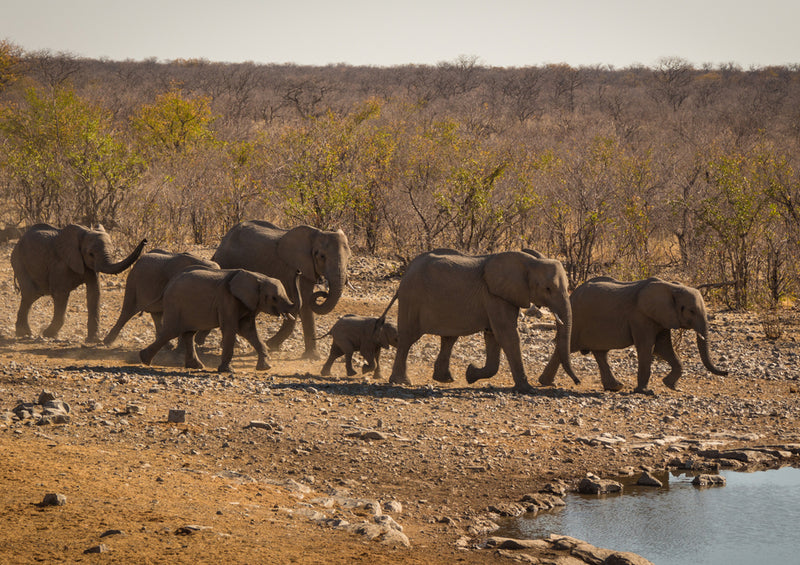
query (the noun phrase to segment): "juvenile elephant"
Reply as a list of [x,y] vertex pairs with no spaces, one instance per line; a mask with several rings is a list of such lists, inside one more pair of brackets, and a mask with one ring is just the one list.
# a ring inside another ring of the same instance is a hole
[[493,376],[498,370],[501,349],[505,352],[515,384],[514,389],[520,392],[532,392],[523,368],[517,324],[520,308],[528,308],[533,304],[549,308],[557,318],[556,355],[567,372],[577,381],[569,360],[569,346],[572,322],[566,274],[560,262],[518,251],[512,251],[472,257],[446,248],[418,255],[408,266],[395,296],[398,301],[398,346],[390,382],[397,384],[410,384],[406,371],[408,350],[424,334],[441,335],[441,349],[434,366],[433,379],[442,382],[452,382],[449,365],[451,352],[458,337],[483,331],[487,350],[487,363],[482,369],[469,365],[466,376],[469,382]]
[[222,356],[218,372],[229,372],[237,333],[241,335],[253,346],[257,353],[257,370],[269,369],[266,350],[256,331],[256,315],[261,312],[276,316],[294,314],[297,310],[297,305],[290,300],[283,285],[276,279],[241,269],[222,270],[204,267],[190,267],[173,278],[166,286],[163,297],[163,325],[154,342],[140,352],[140,360],[148,366],[158,351],[173,338],[181,337],[185,351],[185,367],[202,369],[203,365],[197,356],[194,344],[194,333],[219,327],[222,334]]
[[[682,366],[672,346],[671,329],[693,329],[696,333],[698,350],[704,366],[715,375],[726,375],[727,371],[721,370],[714,366],[709,357],[707,316],[703,299],[698,290],[680,284],[667,282],[655,277],[632,282],[621,282],[609,277],[596,277],[577,287],[571,297],[573,320],[571,351],[592,352],[598,364],[604,390],[617,391],[624,387],[612,374],[607,359],[607,351],[635,346],[638,358],[637,393],[646,391],[649,383],[653,354],[660,355],[672,368],[663,380],[667,387],[674,389],[682,373]],[[558,368],[559,360],[553,356],[538,380],[543,385],[552,385]]]
[[344,354],[347,374],[351,376],[357,374],[352,365],[353,352],[358,351],[367,362],[362,366],[362,374],[374,370],[374,377],[378,379],[381,375],[379,360],[381,348],[397,347],[398,339],[397,327],[383,318],[358,316],[349,314],[339,318],[330,331],[322,336],[331,335],[332,343],[329,356],[321,370],[321,376],[330,375],[332,363]]
[[201,258],[190,253],[174,253],[162,250],[156,249],[142,255],[136,262],[128,275],[120,314],[115,324],[108,333],[103,341],[105,345],[109,345],[115,341],[125,324],[135,315],[141,312],[147,312],[151,315],[157,335],[161,327],[163,307],[162,297],[167,284],[174,276],[191,266],[204,266],[210,268],[219,268],[216,263]]
[[[233,227],[223,238],[212,259],[223,268],[241,268],[261,273],[279,279],[289,291],[292,301],[299,300],[291,280],[297,270],[302,272],[299,288],[299,299],[302,304],[300,315],[302,322],[306,358],[316,358],[315,315],[323,315],[331,312],[340,298],[347,280],[347,266],[351,254],[346,235],[341,231],[324,231],[304,225],[287,230],[265,221],[245,221]],[[295,326],[295,320],[286,318],[277,333],[266,343],[272,350],[277,349],[291,334]],[[327,283],[328,291],[314,291],[315,283]]]
[[16,321],[16,335],[20,337],[31,335],[28,317],[30,309],[34,302],[42,296],[53,296],[53,318],[49,325],[42,333],[45,337],[55,338],[63,325],[70,292],[82,284],[86,284],[87,318],[87,342],[98,342],[99,308],[100,291],[98,281],[98,273],[119,274],[133,264],[139,256],[146,243],[146,238],[124,259],[116,263],[112,262],[113,245],[109,236],[101,226],[93,229],[73,224],[60,229],[47,224],[36,224],[25,232],[12,250],[11,259],[16,284],[21,294],[21,300]]

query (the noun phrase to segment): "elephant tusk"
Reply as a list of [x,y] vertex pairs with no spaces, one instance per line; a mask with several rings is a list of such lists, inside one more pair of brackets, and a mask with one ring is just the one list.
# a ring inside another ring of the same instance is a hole
[[564,324],[560,317],[555,312],[551,312],[554,317],[557,324],[563,326]]
[[699,333],[697,333],[697,339],[703,341],[707,341],[707,339],[706,337]]
[[293,321],[296,321],[296,317],[291,313],[284,313],[283,316]]

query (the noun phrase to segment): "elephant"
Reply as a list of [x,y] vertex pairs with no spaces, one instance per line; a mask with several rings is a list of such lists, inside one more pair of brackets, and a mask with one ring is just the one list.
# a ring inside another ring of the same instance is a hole
[[237,333],[243,336],[255,349],[258,356],[256,370],[266,370],[270,368],[265,347],[256,330],[256,315],[261,312],[276,316],[292,315],[299,310],[299,304],[291,301],[282,283],[277,279],[242,269],[217,269],[193,265],[177,275],[167,284],[163,294],[163,324],[154,342],[139,352],[140,360],[148,366],[157,352],[173,338],[181,337],[185,352],[185,367],[199,369],[205,368],[195,352],[194,333],[219,327],[222,334],[222,354],[218,372],[231,372],[230,366]]
[[142,255],[136,262],[128,275],[120,314],[115,324],[104,338],[103,343],[107,346],[115,341],[124,325],[135,315],[141,312],[147,312],[151,315],[157,335],[160,329],[163,309],[162,298],[164,290],[169,280],[190,266],[200,265],[212,268],[220,268],[216,263],[201,258],[190,253],[174,253],[159,249],[155,249]]
[[109,236],[102,226],[94,228],[71,224],[59,229],[47,224],[37,224],[30,227],[18,241],[11,253],[11,263],[14,271],[15,283],[21,294],[21,300],[16,321],[16,336],[21,337],[31,335],[28,319],[30,308],[37,299],[43,296],[53,296],[53,319],[41,335],[54,339],[63,325],[70,292],[82,284],[86,284],[86,298],[88,314],[87,327],[87,342],[98,342],[99,310],[100,291],[97,273],[119,274],[132,265],[140,255],[147,241],[143,239],[126,258],[118,262],[112,262],[113,245]]
[[[577,287],[572,294],[573,327],[571,339],[571,351],[592,352],[598,364],[603,388],[608,391],[619,391],[624,387],[612,374],[607,359],[607,351],[635,346],[638,358],[637,393],[647,392],[654,353],[664,359],[672,368],[662,381],[668,388],[675,389],[682,372],[682,366],[672,346],[671,329],[693,329],[696,333],[698,350],[704,366],[713,374],[723,376],[728,372],[715,367],[709,358],[708,323],[703,298],[697,289],[680,284],[667,282],[655,277],[631,282],[621,282],[609,277],[596,277]],[[553,356],[539,378],[540,384],[548,386],[553,384],[560,360]]]
[[321,376],[330,375],[332,363],[344,354],[347,375],[352,376],[357,374],[352,365],[352,356],[355,351],[359,351],[366,362],[362,367],[362,374],[374,370],[374,377],[378,379],[381,375],[379,360],[381,348],[397,347],[398,335],[396,324],[386,321],[384,317],[368,317],[348,314],[338,319],[329,332],[319,337],[332,336],[332,342],[329,356],[321,370]]
[[517,324],[520,309],[534,305],[548,307],[556,317],[556,353],[566,371],[579,383],[570,363],[569,348],[572,320],[567,278],[562,264],[556,260],[539,257],[520,251],[510,251],[476,256],[466,255],[450,249],[438,249],[418,256],[410,262],[388,310],[396,298],[398,302],[398,344],[390,384],[411,384],[406,372],[408,350],[424,333],[441,336],[441,349],[434,366],[433,379],[440,382],[453,382],[449,367],[451,351],[458,337],[483,331],[487,350],[487,363],[482,369],[469,365],[466,376],[469,383],[493,376],[498,370],[501,349],[505,352],[514,381],[514,391],[528,394],[534,390],[528,382],[523,366]]
[[[324,231],[305,225],[286,230],[268,222],[255,220],[243,222],[235,226],[224,236],[212,258],[222,269],[241,268],[278,278],[291,293],[295,292],[291,279],[297,270],[302,272],[299,289],[299,299],[302,305],[300,313],[304,338],[304,358],[318,358],[315,329],[315,315],[329,314],[338,302],[347,283],[347,267],[351,253],[346,235],[341,231]],[[293,332],[297,320],[285,318],[280,329],[267,343],[271,350],[276,350]],[[327,283],[328,291],[315,291],[315,284],[322,281]],[[298,300],[298,295],[290,294],[292,301]]]

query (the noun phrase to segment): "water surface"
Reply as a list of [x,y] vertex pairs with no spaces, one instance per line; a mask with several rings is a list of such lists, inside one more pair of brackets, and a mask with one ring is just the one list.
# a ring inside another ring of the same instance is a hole
[[550,534],[569,535],[599,547],[636,553],[659,565],[751,564],[755,563],[776,564],[800,563],[800,469],[788,468],[750,473],[722,472],[727,481],[727,486],[700,489],[691,485],[692,476],[656,475],[666,486],[662,489],[626,486],[625,494],[602,497],[566,496],[567,506],[559,510],[516,518],[507,524],[501,535],[520,538],[541,538]]

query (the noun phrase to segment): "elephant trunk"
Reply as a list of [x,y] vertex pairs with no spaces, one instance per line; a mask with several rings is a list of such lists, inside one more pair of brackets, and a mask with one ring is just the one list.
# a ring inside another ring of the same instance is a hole
[[571,307],[568,299],[566,303],[563,307],[556,309],[550,308],[556,315],[556,351],[561,365],[565,371],[572,379],[575,384],[580,384],[580,381],[575,372],[571,364],[570,353],[570,346],[572,326],[572,316]]
[[295,274],[294,281],[294,290],[296,298],[294,305],[293,311],[295,314],[299,314],[301,310],[302,306],[302,297],[300,289],[300,285],[301,271],[297,270]]
[[96,270],[103,273],[110,274],[119,274],[131,266],[138,258],[142,252],[147,240],[143,239],[128,257],[116,263],[111,263],[108,256],[104,257],[100,262]]
[[[310,306],[313,313],[317,315],[324,315],[330,313],[334,308],[338,302],[343,292],[347,277],[346,274],[346,266],[342,265],[333,270],[325,275],[328,283],[328,291],[318,291],[313,293]],[[318,298],[322,298],[322,302],[317,302]]]
[[729,372],[718,368],[710,361],[707,333],[698,331],[696,334],[697,338],[697,346],[703,365],[713,374],[721,376],[726,376]]

